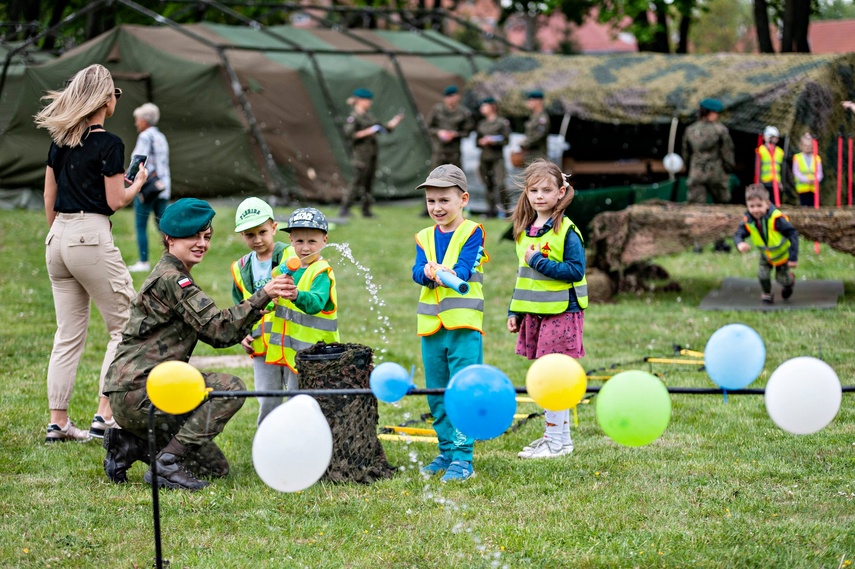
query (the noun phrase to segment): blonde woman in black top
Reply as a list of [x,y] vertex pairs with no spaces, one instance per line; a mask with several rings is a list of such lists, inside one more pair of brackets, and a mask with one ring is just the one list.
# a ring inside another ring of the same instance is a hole
[[[47,373],[50,422],[47,429],[46,442],[85,441],[93,437],[103,437],[106,429],[115,425],[108,399],[103,396],[104,377],[121,337],[121,332],[128,319],[130,303],[135,294],[130,274],[112,237],[110,215],[131,203],[147,178],[145,166],[141,167],[133,183],[127,188],[124,182],[124,146],[121,139],[105,130],[103,124],[114,112],[122,91],[115,88],[111,75],[105,67],[96,64],[79,71],[61,91],[51,91],[43,98],[50,103],[35,116],[35,125],[48,130],[53,141],[48,154],[44,188],[45,209],[49,231],[46,240],[46,262],[54,299],[57,327]],[[100,401],[89,430],[77,428],[69,418],[68,411],[79,361],[85,345],[89,321],[90,301],[94,301],[105,322],[110,337],[102,364],[99,386]]]

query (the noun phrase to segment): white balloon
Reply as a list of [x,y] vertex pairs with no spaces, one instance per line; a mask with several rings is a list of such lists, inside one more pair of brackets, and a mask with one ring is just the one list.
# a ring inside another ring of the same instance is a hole
[[837,373],[826,363],[814,357],[797,357],[784,362],[772,373],[765,389],[765,402],[768,414],[775,424],[785,431],[795,434],[811,434],[817,432],[829,424],[838,413],[842,400],[842,389]]
[[666,171],[672,174],[678,173],[683,169],[684,163],[682,159],[678,154],[674,153],[669,153],[664,157],[663,161],[663,165]]
[[276,408],[263,420],[254,437],[252,449],[252,458],[255,469],[262,481],[273,489],[283,492],[296,492],[312,486],[324,473],[328,467],[332,456],[333,441],[331,429],[316,400],[308,395],[297,395]]

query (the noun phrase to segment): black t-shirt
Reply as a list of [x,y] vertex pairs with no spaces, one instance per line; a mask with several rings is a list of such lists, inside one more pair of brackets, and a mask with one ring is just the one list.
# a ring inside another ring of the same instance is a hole
[[54,207],[55,212],[71,213],[78,212],[96,213],[111,216],[114,212],[107,203],[104,178],[124,172],[124,146],[120,137],[105,131],[95,131],[89,133],[79,146],[71,148],[59,146],[52,142],[46,164],[53,169],[57,182],[57,195]]

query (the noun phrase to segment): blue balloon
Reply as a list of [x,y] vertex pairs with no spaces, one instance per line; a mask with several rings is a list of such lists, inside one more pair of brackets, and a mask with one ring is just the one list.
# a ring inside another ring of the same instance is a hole
[[377,399],[387,403],[394,403],[402,399],[407,393],[413,385],[411,376],[404,367],[399,364],[391,362],[384,362],[375,367],[370,374],[370,388]]
[[445,410],[453,426],[467,436],[476,439],[485,440],[497,437],[504,433],[512,424],[516,410],[516,392],[512,383],[502,371],[490,365],[471,365],[459,371],[451,378],[444,395]]
[[704,352],[704,366],[711,380],[720,387],[727,390],[734,390],[744,388],[753,382],[760,374],[764,368],[766,355],[765,345],[759,334],[748,326],[741,324],[730,324],[719,329],[712,335],[706,345]]

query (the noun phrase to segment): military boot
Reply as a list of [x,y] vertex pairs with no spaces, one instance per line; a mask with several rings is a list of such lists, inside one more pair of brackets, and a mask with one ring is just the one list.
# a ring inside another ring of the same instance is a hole
[[105,472],[111,481],[118,484],[127,482],[126,471],[138,460],[148,463],[150,462],[146,442],[142,439],[125,430],[116,428],[110,428],[105,431],[102,446],[107,452],[103,463]]
[[[164,487],[174,489],[184,489],[194,491],[210,486],[208,482],[198,479],[182,462],[182,457],[169,453],[161,452],[156,459],[157,479],[158,487]],[[149,484],[153,484],[151,468],[144,475],[144,481]]]
[[190,451],[186,456],[184,462],[187,467],[199,477],[208,477],[221,478],[228,475],[230,468],[229,463],[222,451],[213,441],[209,441],[194,451]]

